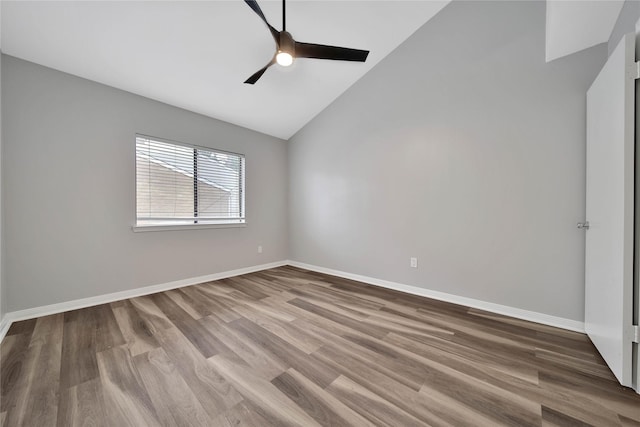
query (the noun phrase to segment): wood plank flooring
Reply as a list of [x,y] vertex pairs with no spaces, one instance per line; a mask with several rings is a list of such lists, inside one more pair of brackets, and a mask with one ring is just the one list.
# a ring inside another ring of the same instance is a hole
[[392,291],[291,267],[279,268],[13,324],[0,347],[0,425],[7,426],[363,426],[640,426],[640,395],[620,386],[585,335]]

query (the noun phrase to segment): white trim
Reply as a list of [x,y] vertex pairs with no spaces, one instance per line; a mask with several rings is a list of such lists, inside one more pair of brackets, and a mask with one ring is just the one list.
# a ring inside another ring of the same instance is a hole
[[290,260],[288,264],[292,266],[317,272],[327,274],[358,281],[368,284],[398,291],[474,308],[533,322],[578,332],[585,333],[584,322],[577,321],[541,313],[469,298],[409,285],[393,282],[312,265]]
[[145,232],[168,231],[176,231],[194,229],[202,229],[225,228],[241,228],[246,227],[247,223],[243,220],[242,222],[227,222],[211,223],[183,224],[161,225],[136,225],[131,227],[133,232]]
[[91,297],[38,307],[15,311],[6,313],[0,324],[0,343],[12,322],[30,319],[93,306],[112,302],[156,293],[178,288],[227,278],[283,266],[288,264],[287,260],[243,268],[217,273],[174,281],[162,284],[155,285]]
[[366,284],[387,288],[410,294],[453,303],[525,320],[569,330],[584,333],[584,323],[573,320],[469,298],[398,283],[312,265],[290,260],[286,260],[207,275],[179,280],[166,283],[76,300],[6,313],[0,322],[0,341],[1,343],[10,326],[14,322],[117,301],[207,282],[269,269],[287,265],[362,282]]
[[12,322],[9,320],[7,315],[4,315],[0,321],[0,343],[1,343],[5,336]]

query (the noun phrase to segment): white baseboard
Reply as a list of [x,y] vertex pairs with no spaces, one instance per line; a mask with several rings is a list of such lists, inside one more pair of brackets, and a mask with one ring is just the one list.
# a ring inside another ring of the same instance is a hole
[[340,271],[289,260],[288,264],[292,266],[317,272],[336,276],[406,293],[430,298],[474,308],[533,322],[578,332],[585,333],[584,322],[558,317],[546,314],[493,303],[413,286]]
[[68,311],[156,293],[197,284],[250,273],[287,265],[354,280],[373,285],[408,293],[479,309],[516,318],[565,329],[584,333],[584,323],[577,321],[474,299],[422,288],[331,269],[289,260],[276,262],[174,281],[166,283],[92,297],[11,312],[6,313],[0,321],[0,342],[2,341],[12,323],[16,321],[25,320]]
[[11,312],[6,313],[0,322],[0,342],[1,342],[12,323],[16,321],[25,320],[73,310],[151,294],[197,284],[250,273],[287,265],[288,261],[280,261],[271,263],[259,265],[201,276],[174,281],[162,284],[154,285],[81,299]]
[[8,320],[7,315],[4,315],[0,320],[0,343],[1,343],[5,336],[12,322]]

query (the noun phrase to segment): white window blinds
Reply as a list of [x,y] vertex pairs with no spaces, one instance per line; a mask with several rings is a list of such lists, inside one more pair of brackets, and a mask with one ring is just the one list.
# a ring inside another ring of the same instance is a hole
[[224,152],[155,139],[143,136],[136,136],[136,192],[137,226],[160,225],[241,223],[245,220],[244,203],[244,155]]

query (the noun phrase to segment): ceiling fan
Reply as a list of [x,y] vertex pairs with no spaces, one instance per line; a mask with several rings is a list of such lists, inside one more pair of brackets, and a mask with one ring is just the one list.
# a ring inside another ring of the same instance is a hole
[[276,53],[272,59],[268,64],[248,78],[244,83],[251,84],[255,84],[269,67],[275,63],[277,63],[282,66],[290,66],[295,58],[310,58],[361,62],[365,62],[370,51],[332,46],[298,42],[294,40],[291,34],[286,31],[286,7],[285,0],[282,1],[283,17],[283,30],[279,32],[269,24],[256,0],[245,0],[245,2],[264,22],[267,26],[276,42]]

